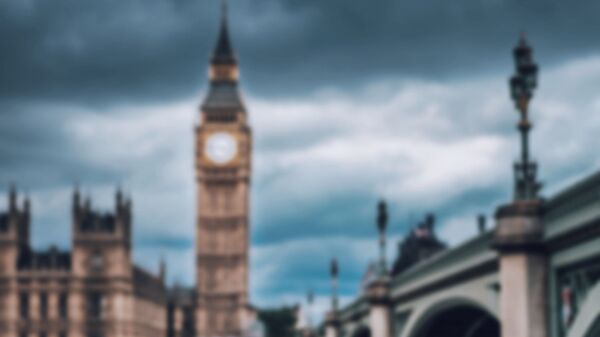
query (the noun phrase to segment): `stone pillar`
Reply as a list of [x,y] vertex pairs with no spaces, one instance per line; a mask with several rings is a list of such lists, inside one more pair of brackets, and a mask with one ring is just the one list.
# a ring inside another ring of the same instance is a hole
[[69,337],[84,337],[84,331],[87,307],[86,302],[85,293],[82,287],[81,280],[75,280],[68,295],[67,302],[68,300],[68,319],[69,323],[68,334]]
[[369,303],[369,329],[370,327],[372,337],[392,337],[391,312],[390,289],[390,282],[388,277],[384,276],[371,283],[367,289],[367,296]]
[[500,269],[500,308],[502,337],[547,337],[547,259],[543,243],[544,229],[541,216],[543,206],[541,200],[520,200],[498,208],[496,215],[496,223],[494,246],[499,253]]
[[331,311],[327,313],[325,325],[325,337],[340,337],[339,332],[340,322],[335,311]]

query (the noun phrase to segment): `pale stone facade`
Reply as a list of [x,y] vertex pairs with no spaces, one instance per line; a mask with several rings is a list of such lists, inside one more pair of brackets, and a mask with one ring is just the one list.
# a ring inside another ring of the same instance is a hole
[[244,331],[248,306],[249,197],[251,165],[251,131],[248,125],[246,111],[237,88],[238,74],[237,64],[229,41],[225,17],[222,23],[219,39],[211,61],[210,74],[211,85],[209,93],[201,107],[201,121],[196,131],[197,214],[196,253],[196,334],[200,336],[239,336]]
[[93,210],[90,201],[81,202],[78,191],[74,192],[72,214],[72,250],[68,252],[52,248],[43,252],[33,251],[29,243],[30,213],[29,201],[25,201],[22,207],[18,206],[16,191],[10,190],[8,211],[0,215],[0,336],[10,337],[163,337],[166,333],[166,291],[163,280],[133,265],[131,257],[131,201],[126,199],[118,192],[116,198],[116,205],[113,213],[101,213]]
[[245,108],[237,88],[238,72],[237,62],[230,44],[224,14],[219,39],[210,65],[210,91],[200,109],[200,124],[196,129],[197,222],[196,227],[196,285],[192,288],[175,287],[167,290],[164,284],[164,268],[157,277],[133,265],[131,253],[131,202],[117,192],[114,213],[100,213],[93,210],[89,201],[82,202],[78,192],[74,192],[72,214],[72,251],[66,252],[53,248],[45,252],[34,252],[29,243],[30,213],[28,200],[19,208],[15,191],[10,192],[8,212],[0,215],[0,337],[192,337],[239,336],[254,322],[248,297],[249,199],[252,139]]

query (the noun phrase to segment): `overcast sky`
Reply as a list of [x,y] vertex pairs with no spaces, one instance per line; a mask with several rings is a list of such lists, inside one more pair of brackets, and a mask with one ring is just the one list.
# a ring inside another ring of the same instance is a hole
[[[439,236],[454,245],[476,234],[475,214],[492,214],[495,207],[511,197],[512,161],[517,155],[516,115],[508,95],[507,79],[513,71],[511,52],[521,31],[526,31],[541,69],[540,84],[532,104],[533,132],[532,146],[548,196],[599,168],[597,132],[600,128],[600,30],[598,1],[518,0],[373,0],[230,0],[230,29],[242,71],[242,85],[255,137],[252,190],[252,299],[261,306],[287,304],[301,300],[309,287],[317,292],[319,311],[324,308],[329,291],[327,264],[332,255],[341,258],[342,294],[345,300],[354,297],[367,262],[376,257],[375,204],[382,196],[390,202],[390,259],[396,257],[396,243],[425,212],[437,214]],[[33,199],[33,243],[41,249],[53,243],[70,248],[70,194],[77,181],[98,209],[112,209],[115,186],[120,184],[133,196],[135,209],[135,261],[154,271],[163,255],[169,264],[169,283],[194,284],[194,228],[193,129],[207,86],[207,64],[216,36],[220,14],[217,0],[2,0],[0,6],[0,180],[4,191],[12,180]]]

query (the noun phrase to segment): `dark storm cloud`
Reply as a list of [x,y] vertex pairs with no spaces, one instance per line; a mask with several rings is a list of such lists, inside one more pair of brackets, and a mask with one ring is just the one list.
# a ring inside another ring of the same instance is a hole
[[[567,2],[563,1],[469,0],[461,1],[327,0],[252,0],[248,1],[230,1],[232,34],[242,62],[246,86],[261,96],[308,93],[319,87],[342,83],[349,88],[360,85],[370,78],[406,76],[417,77],[436,77],[494,71],[501,65],[504,72],[510,69],[508,53],[520,30],[527,31],[543,61],[550,63],[571,55],[597,49],[599,3],[595,1]],[[205,64],[215,39],[218,17],[218,1],[167,0],[49,1],[33,0],[7,0],[0,3],[0,68],[0,95],[49,97],[99,104],[113,104],[121,100],[163,100],[174,96],[193,95],[205,82]]]
[[18,96],[22,95],[111,104],[115,102],[101,102],[102,99],[120,100],[153,99],[173,95],[185,87],[188,91],[196,89],[203,81],[209,40],[213,40],[216,20],[208,11],[215,12],[215,7],[199,1],[137,1],[133,0],[87,1],[60,0],[51,2],[34,0],[30,1],[9,0],[0,4],[0,38],[2,45],[0,59],[3,71],[0,87],[1,96]]
[[[527,31],[543,70],[540,89],[534,102],[536,123],[542,118],[537,111],[551,112],[543,119],[555,119],[551,127],[536,129],[533,143],[536,155],[564,146],[558,155],[540,159],[542,177],[551,183],[589,171],[598,162],[590,151],[596,146],[594,113],[597,109],[594,91],[600,79],[593,76],[568,90],[562,81],[600,73],[593,59],[583,64],[583,72],[567,68],[547,79],[552,64],[597,51],[599,2],[589,1],[410,0],[230,0],[232,37],[239,57],[256,139],[252,215],[253,249],[258,251],[252,274],[265,280],[256,290],[263,299],[303,291],[312,283],[322,295],[328,292],[326,261],[336,255],[343,259],[342,294],[353,294],[368,259],[376,256],[375,203],[388,191],[391,217],[389,234],[402,237],[427,211],[439,215],[439,231],[458,223],[455,243],[475,232],[475,213],[491,214],[498,203],[511,197],[511,157],[501,145],[515,139],[505,80],[512,68],[510,52],[520,30]],[[194,211],[192,127],[197,94],[206,84],[206,66],[218,29],[218,0],[0,0],[0,184],[14,181],[33,190],[36,236],[43,243],[58,242],[67,247],[69,189],[76,180],[110,201],[97,204],[112,205],[113,186],[124,180],[136,196],[136,260],[152,267],[164,251],[175,279],[193,284],[193,249]],[[346,93],[328,103],[313,93],[327,87]],[[588,120],[578,137],[572,137],[581,127],[579,120]],[[182,107],[168,106],[183,100]],[[398,80],[406,85],[391,85]]]
[[112,181],[117,181],[122,172],[108,167],[94,165],[81,159],[76,148],[76,144],[72,144],[72,139],[68,137],[68,132],[65,128],[64,121],[74,113],[61,107],[50,104],[42,105],[36,103],[9,101],[0,101],[0,153],[2,160],[0,167],[0,182],[5,183],[12,182],[24,188],[49,188],[66,185],[72,185],[79,181],[84,181],[92,183]]

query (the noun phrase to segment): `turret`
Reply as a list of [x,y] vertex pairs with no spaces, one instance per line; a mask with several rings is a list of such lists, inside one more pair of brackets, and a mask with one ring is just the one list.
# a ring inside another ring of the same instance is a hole
[[[22,208],[19,208],[18,203],[18,194],[16,186],[12,184],[9,189],[8,204],[8,211],[6,214],[6,219],[7,225],[5,226],[8,231],[7,234],[15,240],[19,247],[21,249],[29,247],[30,219],[30,202],[28,197],[24,199]],[[14,237],[10,234],[14,234]]]
[[120,186],[118,186],[116,191],[115,194],[115,207],[117,212],[122,208],[123,204],[123,194]]
[[74,209],[73,224],[74,230],[73,241],[73,267],[76,274],[82,277],[89,274],[98,275],[103,274],[108,275],[129,277],[131,270],[131,208],[131,201],[126,198],[119,187],[115,193],[115,206],[112,212],[101,212],[94,209],[90,198],[86,197],[82,208],[79,203],[79,193],[77,189],[73,197]]
[[9,212],[14,212],[17,208],[17,195],[16,186],[13,184],[12,183],[9,189],[9,196],[8,198],[9,202],[8,209],[9,207]]
[[81,209],[81,197],[79,189],[79,186],[76,185],[73,191],[72,202],[72,207],[73,215],[74,215],[78,214],[80,209]]
[[8,209],[5,213],[0,213],[0,270],[4,270],[8,272],[14,270],[19,253],[25,251],[29,251],[30,215],[30,199],[25,197],[21,209],[18,204],[18,193],[15,185],[11,185],[8,194]]
[[75,233],[81,236],[100,234],[104,234],[104,236],[112,236],[112,239],[125,241],[129,244],[129,235],[131,224],[131,207],[132,203],[130,199],[126,199],[119,187],[115,194],[115,205],[114,212],[100,212],[93,209],[91,198],[87,195],[82,207],[80,203],[80,195],[78,189],[75,190],[73,196],[73,221]]
[[424,229],[428,230],[432,235],[434,229],[435,223],[435,215],[432,213],[430,213],[426,215],[423,225]]
[[164,285],[165,282],[167,269],[166,271],[166,264],[164,258],[161,258],[159,266],[159,278]]
[[479,234],[484,234],[486,231],[486,216],[483,214],[479,214],[477,217],[477,222],[478,230]]
[[27,213],[28,217],[30,213],[31,204],[29,196],[26,196],[23,203],[23,208],[26,215]]

